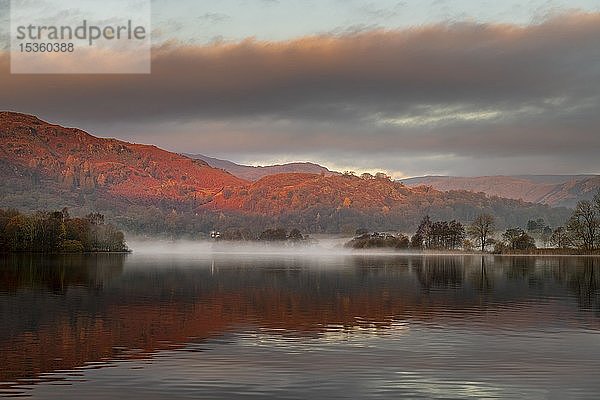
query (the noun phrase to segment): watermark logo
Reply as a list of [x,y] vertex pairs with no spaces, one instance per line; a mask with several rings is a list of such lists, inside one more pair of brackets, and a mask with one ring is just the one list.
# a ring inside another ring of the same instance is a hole
[[11,0],[11,74],[42,74],[55,73],[59,74],[150,73],[151,59],[151,0]]

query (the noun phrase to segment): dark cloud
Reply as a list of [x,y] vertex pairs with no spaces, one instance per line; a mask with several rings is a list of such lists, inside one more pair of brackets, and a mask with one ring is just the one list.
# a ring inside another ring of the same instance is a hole
[[451,157],[539,157],[556,154],[575,160],[568,165],[582,165],[600,147],[600,44],[600,14],[569,13],[529,26],[466,23],[440,24],[397,31],[361,31],[349,34],[308,37],[286,42],[247,41],[203,46],[167,45],[153,49],[152,75],[54,75],[30,76],[8,75],[8,55],[0,56],[0,108],[36,113],[44,117],[122,136],[126,133],[137,140],[154,142],[178,149],[191,145],[217,152],[312,152],[323,148],[347,154],[360,152],[435,155]]

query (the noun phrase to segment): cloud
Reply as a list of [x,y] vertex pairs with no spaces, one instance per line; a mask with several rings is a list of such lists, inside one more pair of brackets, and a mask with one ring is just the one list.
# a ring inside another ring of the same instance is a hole
[[196,146],[189,151],[224,153],[264,152],[306,154],[326,151],[335,154],[443,155],[446,160],[483,157],[519,157],[523,159],[557,155],[574,160],[564,165],[583,165],[600,145],[600,115],[600,14],[566,13],[527,27],[503,24],[445,23],[394,31],[374,30],[306,37],[284,42],[265,42],[249,39],[241,42],[196,46],[170,43],[153,49],[152,75],[50,76],[9,76],[7,54],[0,55],[0,107],[34,113],[46,118],[184,151],[184,146]]
[[0,52],[7,51],[10,49],[10,0],[0,0]]
[[231,18],[229,15],[222,13],[205,13],[197,18],[204,23],[212,24],[216,24],[222,22]]
[[379,20],[384,19],[389,19],[398,16],[406,5],[406,3],[401,1],[402,2],[397,2],[394,6],[390,7],[379,7],[376,3],[372,2],[361,5],[359,9],[360,14],[365,16],[371,19]]

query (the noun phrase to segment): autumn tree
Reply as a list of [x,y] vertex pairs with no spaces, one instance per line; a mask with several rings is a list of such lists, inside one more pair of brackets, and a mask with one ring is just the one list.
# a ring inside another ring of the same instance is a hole
[[47,212],[38,212],[32,215],[27,215],[14,211],[0,211],[0,250],[9,251],[40,252],[44,253],[82,251],[128,251],[123,233],[110,224],[104,224],[104,217],[100,214],[96,214],[91,218],[70,218],[67,209],[61,211]]
[[11,218],[6,225],[3,233],[8,249],[14,251],[22,251],[33,250],[33,247],[35,235],[35,225],[33,219],[27,215],[18,214]]
[[84,249],[91,249],[91,243],[90,230],[91,224],[89,220],[84,218],[73,218],[65,221],[65,240],[70,240],[80,242]]

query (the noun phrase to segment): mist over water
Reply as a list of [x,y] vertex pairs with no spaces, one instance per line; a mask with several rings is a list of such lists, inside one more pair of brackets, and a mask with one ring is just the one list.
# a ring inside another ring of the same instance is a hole
[[[321,235],[308,242],[279,242],[241,241],[181,240],[133,239],[127,241],[128,245],[136,255],[164,255],[201,257],[230,255],[235,256],[266,256],[311,257],[315,258],[330,257],[342,257],[362,255],[376,256],[411,255],[423,254],[417,251],[392,249],[352,249],[343,246],[352,238],[332,235]],[[443,255],[449,253],[439,252],[429,252],[426,254],[434,254]]]
[[278,254],[319,255],[352,254],[342,246],[350,239],[339,237],[326,237],[312,243],[270,242],[248,241],[240,241],[186,240],[175,240],[135,239],[127,241],[129,246],[136,254],[167,254],[176,255],[186,254],[190,255],[211,254]]

